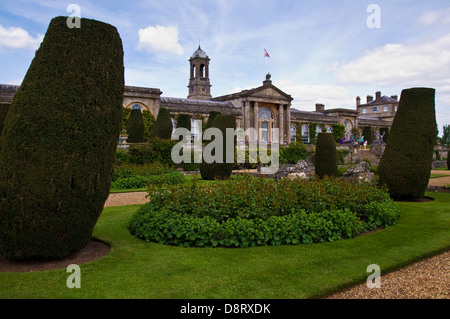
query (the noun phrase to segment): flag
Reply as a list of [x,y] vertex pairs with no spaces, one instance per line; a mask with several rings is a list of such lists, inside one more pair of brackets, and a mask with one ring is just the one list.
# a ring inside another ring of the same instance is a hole
[[270,58],[270,56],[266,50],[267,49],[264,49],[265,55],[263,56]]

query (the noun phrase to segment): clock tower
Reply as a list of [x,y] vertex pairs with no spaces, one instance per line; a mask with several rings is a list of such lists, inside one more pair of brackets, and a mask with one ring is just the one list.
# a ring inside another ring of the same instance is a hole
[[206,100],[210,100],[212,97],[210,93],[210,88],[211,88],[209,76],[209,62],[210,60],[206,53],[201,48],[199,44],[199,48],[195,51],[189,60],[190,64],[190,79],[188,88],[189,90],[188,99]]

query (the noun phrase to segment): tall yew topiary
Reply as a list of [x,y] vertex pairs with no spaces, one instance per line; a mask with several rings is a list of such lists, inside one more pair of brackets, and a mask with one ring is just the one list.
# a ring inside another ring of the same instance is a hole
[[144,128],[145,130],[143,118],[141,110],[137,109],[132,109],[127,123],[127,127],[126,127],[128,135],[128,140],[126,140],[130,143],[143,143],[144,141]]
[[0,163],[0,252],[9,259],[47,259],[62,258],[85,247],[91,240],[92,232],[109,194],[121,121],[121,113],[124,85],[123,51],[121,38],[115,27],[105,23],[88,19],[81,19],[81,28],[67,28],[67,17],[56,17],[50,23],[44,39],[12,103],[6,119],[4,133],[1,138]]
[[[203,154],[202,162],[200,165],[200,172],[202,179],[207,180],[222,179],[226,179],[231,176],[234,163],[234,156],[230,157],[232,158],[231,163],[227,163],[227,143],[230,142],[233,146],[228,149],[234,152],[235,148],[235,139],[233,135],[233,141],[228,141],[226,133],[226,129],[229,128],[236,130],[236,118],[232,115],[217,115],[211,125],[211,128],[215,128],[219,129],[222,134],[223,138],[223,145],[217,146],[221,147],[223,156],[221,160],[216,162],[211,163],[205,162],[205,151]],[[212,143],[216,140],[213,137],[213,140],[207,143],[204,150]],[[216,153],[212,152],[213,157]],[[213,150],[215,151],[218,149],[216,148]]]
[[172,121],[170,115],[170,111],[165,108],[160,108],[156,121],[150,133],[150,139],[155,138],[167,139],[171,139],[172,135],[173,127]]
[[2,134],[3,129],[4,125],[4,122],[10,106],[10,103],[0,103],[0,137]]
[[207,122],[205,128],[205,130],[211,127],[214,120],[216,116],[221,115],[221,112],[215,111],[211,111],[209,114]]
[[403,90],[396,115],[394,119],[385,150],[377,169],[380,184],[386,184],[392,197],[396,199],[410,199],[423,197],[429,182],[433,153],[437,132],[435,108],[435,90],[430,88],[413,88]]
[[336,143],[332,133],[319,133],[317,138],[315,158],[315,172],[321,179],[325,176],[337,176],[337,158]]
[[448,151],[447,154],[447,169],[450,170],[450,151]]

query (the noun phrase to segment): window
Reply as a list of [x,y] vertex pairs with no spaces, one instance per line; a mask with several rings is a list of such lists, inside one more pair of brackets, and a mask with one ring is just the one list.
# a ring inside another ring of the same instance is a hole
[[328,134],[329,133],[333,133],[333,128],[330,126],[328,126],[326,130]]
[[142,107],[138,104],[134,104],[132,107],[132,111],[134,109],[139,109],[142,113]]
[[261,137],[262,141],[267,142],[269,141],[269,122],[265,121],[263,121],[261,127]]
[[310,141],[309,130],[309,126],[307,125],[302,125],[302,141],[304,144],[308,144]]
[[192,141],[198,140],[199,138],[200,129],[201,121],[196,119],[191,118],[191,131]]
[[292,142],[296,142],[296,137],[297,129],[295,124],[292,124],[290,129],[291,141]]
[[316,136],[317,138],[318,134],[322,132],[322,128],[320,126],[316,126]]
[[383,106],[383,112],[388,112],[388,106],[384,105],[386,106]]
[[176,128],[177,124],[177,123],[175,119],[171,118],[173,128],[172,133],[173,135]]
[[367,108],[362,108],[362,114],[367,114]]
[[377,111],[377,106],[374,106],[373,109],[373,113],[376,113]]
[[267,108],[262,107],[258,112],[258,117],[259,119],[268,120],[272,120],[274,119],[274,115],[272,111]]
[[395,106],[395,112],[397,112],[398,106]]

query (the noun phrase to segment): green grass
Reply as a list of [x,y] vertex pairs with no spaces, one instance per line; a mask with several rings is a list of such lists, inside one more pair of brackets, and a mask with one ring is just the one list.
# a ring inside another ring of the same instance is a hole
[[449,175],[439,174],[430,174],[430,178],[436,178],[445,177],[449,177]]
[[243,249],[209,248],[183,248],[143,242],[130,235],[127,229],[130,218],[139,206],[111,207],[104,210],[94,230],[94,236],[111,244],[112,250],[109,255],[98,260],[81,266],[81,289],[68,289],[65,283],[69,274],[65,269],[40,272],[22,273],[0,273],[0,298],[164,298],[168,299],[223,298],[247,298],[251,299],[268,298],[313,298],[322,296],[350,285],[365,281],[369,275],[366,271],[368,264],[379,264],[382,274],[450,248],[450,194],[436,193],[426,193],[436,200],[428,203],[399,203],[402,213],[398,224],[378,232],[348,240],[310,245],[247,248]]

